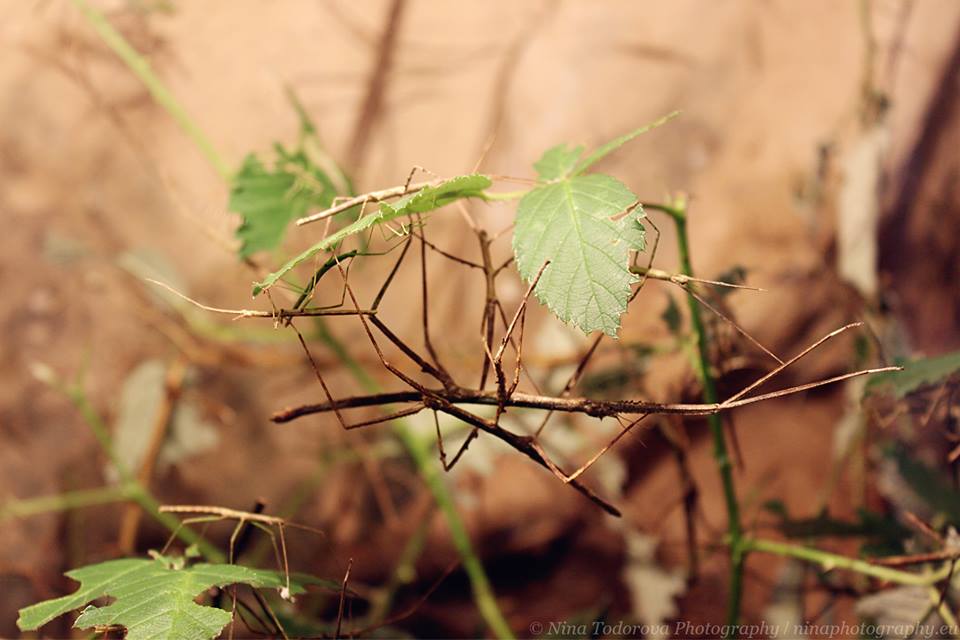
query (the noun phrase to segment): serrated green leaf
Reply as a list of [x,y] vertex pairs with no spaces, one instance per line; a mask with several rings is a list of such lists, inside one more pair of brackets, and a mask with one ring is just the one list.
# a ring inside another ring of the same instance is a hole
[[630,294],[630,285],[637,279],[628,269],[629,250],[638,244],[636,228],[631,227],[638,217],[633,213],[613,220],[637,201],[636,196],[620,181],[604,174],[567,178],[535,188],[524,196],[519,203],[513,241],[514,253],[521,276],[529,283],[545,262],[550,261],[536,288],[536,296],[563,321],[577,326],[586,333],[599,329],[612,336],[616,334]]
[[269,171],[255,155],[248,155],[241,169],[233,178],[228,209],[241,215],[241,223],[236,233],[241,242],[239,257],[244,258],[258,251],[275,249],[280,244],[291,221],[303,215],[311,208],[327,208],[337,194],[332,182],[325,172],[313,164],[304,152],[289,153],[278,146],[278,159],[273,171]]
[[486,175],[472,174],[449,179],[436,186],[428,187],[390,203],[381,203],[378,211],[366,215],[310,247],[288,261],[276,271],[268,275],[263,281],[254,284],[253,292],[255,296],[272,286],[291,270],[320,252],[333,248],[346,238],[364,231],[374,226],[414,213],[424,213],[441,207],[459,199],[481,196],[484,189],[490,187],[492,182]]
[[593,165],[620,147],[637,137],[647,132],[664,124],[673,118],[679,115],[679,111],[675,111],[649,124],[643,126],[613,140],[605,144],[598,148],[577,165],[572,175],[579,175],[583,173]]
[[[230,622],[231,614],[221,609],[196,604],[194,600],[207,589],[234,584],[245,584],[258,588],[280,588],[286,585],[285,576],[276,572],[225,564],[199,564],[177,570],[170,559],[160,556],[155,559],[118,559],[69,571],[67,576],[82,583],[73,594],[39,603],[20,610],[17,625],[23,631],[34,630],[63,614],[76,609],[98,598],[108,596],[114,598],[114,603],[101,607],[87,606],[74,624],[74,628],[83,629],[104,625],[120,625],[127,629],[126,640],[207,640],[216,636]],[[303,586],[291,581],[291,593],[302,593]]]
[[872,376],[867,385],[867,393],[874,393],[879,390],[889,388],[896,398],[901,398],[923,387],[939,383],[950,376],[960,371],[960,351],[929,358],[915,360],[903,363],[904,370],[900,371],[887,372]]
[[580,146],[570,149],[562,143],[546,151],[533,167],[537,170],[540,182],[547,182],[567,177],[572,171],[583,153],[584,147]]

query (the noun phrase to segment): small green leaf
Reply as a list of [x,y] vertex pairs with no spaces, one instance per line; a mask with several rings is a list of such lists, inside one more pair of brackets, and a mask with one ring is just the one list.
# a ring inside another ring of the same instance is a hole
[[566,177],[572,172],[584,150],[583,145],[568,150],[565,144],[561,144],[546,151],[541,158],[533,165],[538,173],[540,182],[548,182]]
[[414,213],[425,213],[460,199],[482,196],[483,190],[491,186],[492,182],[486,175],[472,174],[449,179],[438,185],[427,187],[415,193],[401,198],[392,203],[381,203],[378,211],[368,214],[320,241],[288,261],[276,271],[268,275],[263,281],[254,284],[253,292],[255,296],[272,286],[291,270],[320,252],[333,248],[346,238],[364,231],[374,226]]
[[890,388],[896,398],[901,398],[923,387],[937,384],[954,374],[960,371],[960,350],[938,356],[929,358],[915,360],[903,363],[904,370],[882,373],[871,377],[866,390],[867,394],[874,393],[881,389]]
[[664,124],[678,115],[680,111],[675,111],[651,123],[634,130],[607,143],[598,148],[580,163],[573,172],[573,175],[579,175],[583,173],[593,165],[620,147],[637,137],[647,132]]
[[630,226],[637,219],[634,213],[614,219],[637,201],[636,196],[618,180],[604,174],[567,178],[535,188],[524,196],[519,203],[513,241],[514,251],[521,276],[529,283],[545,262],[550,261],[536,288],[537,297],[565,322],[574,324],[586,333],[599,329],[612,336],[616,334],[630,294],[630,285],[637,279],[628,269],[628,252],[638,244],[637,229]]
[[[88,566],[68,572],[67,576],[82,583],[73,594],[39,603],[20,610],[17,625],[23,631],[34,630],[63,614],[81,607],[95,599],[107,596],[114,598],[114,603],[103,607],[87,606],[74,624],[74,628],[83,629],[97,626],[118,625],[126,627],[126,640],[168,639],[173,640],[207,640],[216,636],[230,622],[231,614],[221,609],[196,604],[194,600],[208,588],[233,584],[245,584],[258,588],[281,588],[287,584],[284,576],[276,572],[225,564],[200,564],[180,569],[171,559],[158,555],[153,559],[119,559]],[[303,593],[302,584],[291,582],[292,593]]]
[[329,207],[337,193],[326,173],[314,165],[303,151],[290,153],[277,146],[278,159],[273,171],[269,171],[255,155],[248,155],[241,169],[233,179],[228,207],[231,211],[241,214],[242,221],[236,233],[242,244],[239,250],[239,257],[245,258],[258,251],[275,249],[280,245],[287,227],[291,221],[303,215],[311,208],[324,208]]

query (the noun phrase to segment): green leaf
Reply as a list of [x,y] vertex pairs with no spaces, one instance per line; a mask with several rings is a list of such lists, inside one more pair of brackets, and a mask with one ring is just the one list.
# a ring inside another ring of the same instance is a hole
[[228,209],[241,215],[241,223],[236,233],[241,242],[239,257],[244,258],[258,251],[275,249],[279,246],[291,221],[306,214],[310,208],[328,208],[336,195],[336,189],[327,174],[313,163],[303,151],[290,153],[277,146],[278,158],[273,171],[268,170],[255,155],[248,155],[241,169],[233,178]]
[[633,212],[616,220],[614,216],[622,213],[637,201],[637,197],[619,181],[605,174],[567,178],[535,188],[524,196],[519,203],[513,241],[514,251],[521,276],[530,283],[545,262],[550,261],[536,288],[537,297],[563,321],[577,326],[586,333],[599,329],[612,336],[616,334],[630,294],[630,285],[637,279],[628,269],[629,249],[639,246],[638,230],[633,224],[642,213]]
[[890,389],[897,398],[901,398],[923,387],[937,384],[954,374],[960,371],[960,351],[929,358],[910,361],[903,364],[904,370],[900,371],[887,372],[873,376],[867,386],[867,394],[873,393],[880,389]]
[[376,225],[385,223],[400,217],[416,213],[424,213],[439,208],[456,200],[473,197],[481,197],[484,189],[489,188],[492,182],[486,175],[472,174],[457,177],[401,198],[392,203],[381,203],[378,211],[365,216],[325,238],[289,260],[276,271],[268,275],[263,281],[254,284],[253,292],[255,296],[272,286],[291,270],[320,252],[333,248],[346,238],[364,231]]
[[565,144],[561,144],[546,151],[541,158],[533,166],[538,171],[540,182],[547,182],[567,177],[572,172],[584,150],[583,145],[568,150]]
[[[114,598],[114,603],[101,607],[87,606],[74,624],[74,628],[83,629],[104,625],[120,625],[127,629],[126,640],[170,639],[175,640],[205,640],[216,637],[231,619],[231,614],[221,609],[196,604],[194,600],[207,589],[234,584],[245,584],[258,588],[282,588],[286,583],[284,576],[276,572],[225,564],[199,564],[182,569],[183,559],[171,559],[159,556],[155,559],[118,559],[69,571],[67,576],[82,583],[73,594],[35,604],[20,610],[17,625],[23,631],[34,630],[63,614],[76,609],[98,598],[108,596]],[[304,588],[298,583],[291,583],[291,592],[302,593]]]
[[598,148],[580,163],[573,172],[573,175],[578,175],[583,173],[594,164],[602,159],[620,147],[637,137],[647,132],[664,124],[673,118],[679,115],[680,111],[675,111],[651,123],[634,130],[607,143]]

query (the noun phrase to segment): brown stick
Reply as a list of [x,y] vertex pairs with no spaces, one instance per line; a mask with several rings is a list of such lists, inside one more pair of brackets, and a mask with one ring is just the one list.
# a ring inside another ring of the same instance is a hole
[[[505,406],[585,414],[594,417],[609,417],[618,414],[672,414],[692,416],[705,416],[775,398],[786,396],[855,377],[877,373],[903,370],[897,366],[862,370],[757,396],[715,403],[690,404],[684,403],[659,403],[636,400],[605,401],[586,398],[555,397],[535,395],[517,392],[505,402]],[[457,387],[449,390],[437,389],[411,390],[349,397],[336,401],[304,405],[283,410],[274,414],[271,419],[277,423],[285,423],[303,416],[349,408],[376,406],[394,403],[424,402],[427,396],[441,398],[453,404],[467,404],[496,406],[498,401],[496,391],[482,391]]]

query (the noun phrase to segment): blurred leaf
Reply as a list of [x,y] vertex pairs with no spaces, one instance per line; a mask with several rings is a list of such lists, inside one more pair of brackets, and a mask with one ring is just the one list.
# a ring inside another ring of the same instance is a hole
[[[114,423],[113,446],[118,457],[123,460],[128,469],[134,470],[140,468],[150,443],[154,424],[166,397],[165,381],[167,368],[162,361],[154,359],[139,364],[125,379],[120,394],[119,405],[116,419]],[[111,479],[115,481],[119,479],[117,471],[111,468],[110,473]]]
[[236,232],[241,242],[239,257],[245,258],[258,251],[275,249],[281,244],[287,227],[291,221],[306,214],[310,208],[328,208],[337,194],[334,185],[325,172],[311,162],[306,153],[300,150],[290,153],[281,146],[276,145],[277,159],[273,170],[268,170],[253,153],[247,156],[241,169],[233,178],[228,209],[241,215],[242,221]]
[[960,371],[960,350],[936,357],[914,360],[902,364],[905,370],[884,373],[872,376],[867,385],[867,395],[888,389],[899,399],[923,387],[937,384],[954,374]]
[[667,307],[661,315],[661,319],[665,322],[671,334],[675,336],[679,336],[682,328],[682,319],[679,308],[676,303],[673,297],[667,294]]
[[483,191],[492,184],[488,177],[478,174],[472,174],[453,178],[433,187],[427,187],[414,194],[402,198],[391,204],[382,203],[378,211],[365,216],[325,238],[290,260],[262,281],[254,284],[253,296],[272,286],[295,267],[320,252],[333,248],[346,238],[364,231],[372,227],[412,213],[424,213],[461,199],[481,196]]
[[[687,584],[682,571],[662,568],[656,561],[657,539],[635,531],[624,531],[624,538],[626,545],[626,561],[623,571],[623,580],[628,589],[631,599],[631,612],[641,623],[651,626],[654,630],[660,628],[666,620],[674,618],[678,611],[675,599],[687,592]],[[651,638],[669,637],[652,632]]]
[[765,510],[779,518],[778,530],[788,538],[813,538],[826,537],[849,538],[865,538],[863,552],[878,556],[895,555],[903,552],[903,541],[912,535],[895,518],[862,509],[858,509],[855,520],[843,520],[832,518],[826,512],[811,518],[792,518],[783,502],[779,500],[771,500],[762,505]]
[[864,130],[850,146],[842,161],[842,173],[844,179],[837,196],[836,239],[836,264],[841,277],[853,285],[865,298],[870,299],[876,295],[878,287],[877,266],[878,257],[877,230],[881,207],[879,196],[884,172],[884,161],[891,137],[886,125],[879,123]]
[[911,634],[904,630],[914,628],[922,622],[939,625],[939,618],[925,619],[931,607],[929,589],[918,586],[898,586],[893,588],[864,596],[855,603],[855,612],[859,617],[872,623],[878,631],[878,638],[895,638],[899,640],[906,637],[923,637],[928,635],[919,628],[917,634]]
[[[158,555],[153,559],[118,559],[69,571],[66,575],[82,584],[73,594],[40,603],[21,609],[17,625],[23,631],[34,630],[63,614],[76,609],[96,599],[107,596],[115,599],[110,605],[101,607],[87,606],[74,624],[74,628],[83,629],[102,626],[117,625],[126,627],[126,640],[205,640],[216,637],[229,622],[232,614],[221,609],[196,604],[194,600],[210,587],[245,584],[258,588],[283,588],[286,584],[285,576],[276,572],[226,564],[198,564],[184,569],[184,558],[168,558]],[[301,584],[291,581],[291,592],[303,593]]]
[[913,458],[903,449],[898,447],[890,450],[887,455],[895,461],[900,475],[914,493],[920,498],[933,510],[946,517],[950,523],[956,526],[960,526],[960,495],[946,479],[944,475]]
[[53,230],[48,230],[43,237],[43,245],[42,254],[45,259],[54,264],[65,266],[72,264],[90,253],[89,247],[80,240]]
[[212,425],[204,420],[199,409],[191,398],[181,398],[177,403],[171,418],[170,428],[158,458],[160,468],[166,465],[175,465],[182,461],[214,449],[218,445],[220,439],[218,430]]
[[656,352],[652,346],[640,343],[627,345],[620,364],[604,367],[585,375],[579,386],[583,394],[589,397],[622,397],[635,391],[646,373],[650,358]]
[[[745,283],[747,274],[746,268],[740,265],[734,265],[734,266],[718,275],[715,279],[720,282],[732,284],[741,284]],[[728,287],[712,287],[710,291],[711,296],[722,299],[733,293],[736,289]]]

